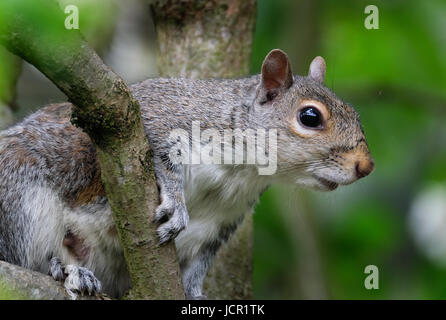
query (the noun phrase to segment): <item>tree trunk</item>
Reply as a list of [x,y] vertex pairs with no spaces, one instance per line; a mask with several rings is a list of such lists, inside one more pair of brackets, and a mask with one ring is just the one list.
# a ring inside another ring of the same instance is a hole
[[15,99],[17,82],[21,72],[22,64],[22,60],[9,52],[4,48],[0,46],[0,130],[5,128],[13,123],[13,112],[16,110],[14,101]]
[[[250,59],[256,13],[256,0],[159,0],[153,2],[151,7],[158,38],[158,46],[157,63],[160,76],[176,76],[193,78],[226,77],[240,77],[249,75]],[[252,295],[252,249],[253,245],[252,222],[253,217],[249,216],[228,243],[218,254],[205,281],[205,293],[212,299],[250,299]]]
[[11,51],[34,65],[64,92],[74,105],[72,121],[83,129],[91,138],[96,147],[101,169],[102,178],[128,266],[132,283],[132,289],[127,297],[137,299],[179,299],[184,298],[174,244],[159,247],[155,228],[150,218],[159,202],[151,159],[151,152],[144,132],[138,103],[132,96],[124,81],[108,68],[75,30],[65,30],[64,25],[64,15],[55,2],[51,0],[42,1],[26,0],[17,1],[3,0],[0,3],[0,21],[7,23],[0,25],[0,41]]

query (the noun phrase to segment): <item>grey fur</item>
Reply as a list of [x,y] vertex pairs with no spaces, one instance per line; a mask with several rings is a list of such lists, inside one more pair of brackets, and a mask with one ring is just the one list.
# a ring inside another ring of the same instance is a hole
[[[214,256],[223,242],[228,240],[246,214],[250,214],[261,193],[272,183],[280,181],[318,189],[327,190],[334,185],[351,183],[359,178],[371,172],[373,165],[357,113],[322,84],[310,77],[295,76],[289,79],[290,68],[288,59],[284,53],[276,51],[265,60],[268,65],[268,77],[279,77],[279,82],[260,76],[231,80],[149,79],[131,86],[132,93],[139,100],[146,134],[154,151],[154,164],[162,202],[156,212],[155,221],[160,224],[158,231],[161,243],[175,238],[187,298],[202,299],[201,285]],[[102,283],[104,291],[113,296],[121,296],[130,285],[129,277],[100,177],[100,171],[95,150],[88,136],[70,123],[71,104],[66,103],[46,107],[29,116],[20,123],[0,133],[0,259],[46,273],[49,269],[54,277],[60,280],[60,265],[71,265],[74,273],[88,275],[81,278],[84,291],[91,293],[98,289],[95,278],[82,267],[91,270]],[[192,121],[200,121],[201,129],[278,129],[278,170],[274,176],[259,176],[255,165],[205,165],[173,164],[168,156],[174,142],[168,137],[171,130],[180,128],[190,132]],[[325,129],[317,132],[300,127],[296,119],[299,106],[312,100],[326,107],[328,115]],[[272,83],[272,87],[265,88],[263,83]]]

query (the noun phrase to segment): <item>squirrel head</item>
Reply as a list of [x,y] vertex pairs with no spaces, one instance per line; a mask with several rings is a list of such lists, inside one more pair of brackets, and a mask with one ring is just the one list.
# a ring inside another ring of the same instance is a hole
[[326,65],[323,57],[316,57],[310,64],[308,76],[293,76],[289,59],[283,51],[275,49],[268,54],[263,62],[260,83],[257,88],[255,101],[252,109],[254,121],[265,128],[276,128],[278,133],[277,144],[277,170],[276,177],[288,180],[303,186],[326,191],[333,190],[339,185],[346,185],[370,174],[374,170],[374,165],[358,115],[354,108],[340,99],[324,85]]

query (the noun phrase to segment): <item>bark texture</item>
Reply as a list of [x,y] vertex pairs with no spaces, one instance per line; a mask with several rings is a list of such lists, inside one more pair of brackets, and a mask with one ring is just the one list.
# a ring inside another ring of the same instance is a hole
[[[245,76],[249,74],[250,59],[256,15],[256,0],[159,0],[152,2],[151,7],[158,39],[158,46],[157,63],[160,76],[177,76],[193,78],[224,78]],[[206,279],[204,285],[205,293],[212,299],[252,299],[252,256],[253,238],[252,217],[249,216],[228,243],[220,250]]]
[[184,76],[195,78],[226,77],[225,78],[249,75],[250,57],[256,13],[256,0],[158,0],[151,5],[158,39],[158,70],[160,76]]
[[184,299],[179,268],[173,243],[160,247],[151,218],[159,200],[151,160],[151,152],[143,129],[138,102],[132,96],[124,81],[103,63],[97,54],[88,45],[77,31],[64,29],[64,15],[53,0],[44,0],[37,3],[33,0],[8,1],[0,3],[0,18],[7,22],[0,32],[0,40],[9,50],[31,63],[43,73],[64,92],[75,106],[73,111],[72,122],[81,127],[92,139],[96,147],[101,168],[102,178],[129,269],[132,282],[132,289],[126,297],[136,299]]

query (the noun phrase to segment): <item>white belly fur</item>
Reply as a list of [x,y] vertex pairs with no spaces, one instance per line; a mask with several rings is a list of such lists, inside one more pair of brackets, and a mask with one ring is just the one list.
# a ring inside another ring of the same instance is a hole
[[186,203],[190,218],[187,228],[179,234],[175,241],[179,258],[194,256],[204,242],[214,240],[217,236],[221,225],[228,225],[240,220],[245,214],[250,213],[260,194],[268,185],[267,179],[257,175],[257,169],[250,167],[240,167],[216,165],[187,165],[185,169],[185,193]]

